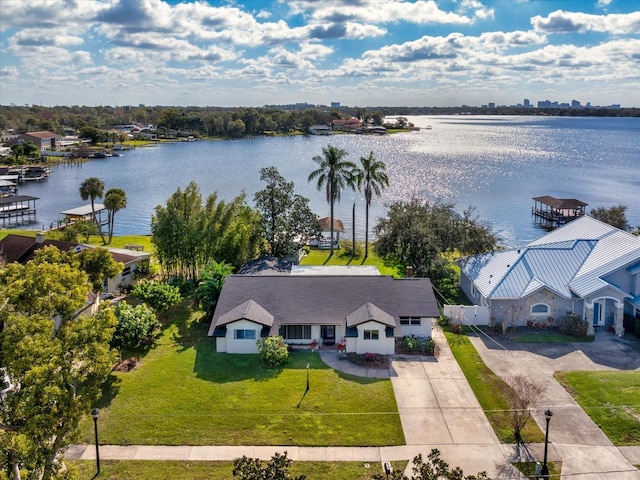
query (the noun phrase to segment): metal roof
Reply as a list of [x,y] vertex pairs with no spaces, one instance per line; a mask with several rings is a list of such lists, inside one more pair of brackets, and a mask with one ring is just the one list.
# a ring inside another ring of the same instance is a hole
[[460,262],[463,273],[473,281],[475,286],[485,298],[502,299],[525,297],[542,288],[546,288],[565,298],[571,298],[576,295],[584,297],[607,286],[617,288],[619,287],[607,281],[608,276],[622,268],[637,269],[640,261],[640,238],[587,216],[583,216],[520,249],[494,252],[465,258]]
[[292,265],[290,273],[292,275],[329,275],[333,276],[338,275],[348,275],[353,276],[362,275],[366,276],[381,275],[377,267],[372,265],[324,265],[320,266],[312,265]]
[[[60,212],[62,215],[75,216],[84,216],[92,214],[93,212],[91,204],[90,204]],[[93,204],[95,208],[95,212],[97,212],[105,209],[105,205],[98,203]]]
[[575,209],[581,207],[587,206],[588,204],[584,202],[577,199],[558,199],[552,196],[544,195],[546,196],[533,197],[533,200],[537,201],[550,206],[557,209]]

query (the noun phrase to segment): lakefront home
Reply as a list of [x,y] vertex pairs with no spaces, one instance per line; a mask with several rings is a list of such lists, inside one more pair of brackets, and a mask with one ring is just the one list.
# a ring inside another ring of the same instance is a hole
[[[59,240],[45,239],[43,233],[37,233],[35,237],[13,234],[9,234],[0,241],[0,258],[8,263],[15,262],[23,264],[31,260],[37,250],[46,246],[54,246],[61,251],[71,251],[78,252],[84,249],[95,248],[94,246]],[[102,293],[119,293],[125,287],[133,284],[135,271],[140,268],[148,269],[151,255],[145,252],[119,248],[103,247],[108,250],[114,260],[124,265],[123,271],[114,277],[106,280]]]
[[394,354],[396,339],[412,335],[422,339],[431,338],[432,320],[440,315],[430,279],[420,278],[395,279],[389,276],[371,275],[230,275],[226,279],[207,334],[216,338],[217,352],[250,354],[258,351],[257,341],[268,336],[281,336],[288,345],[338,345],[347,352],[386,354]]
[[588,324],[587,334],[594,335],[594,328],[603,327],[621,336],[624,332],[623,319],[625,314],[640,319],[640,238],[585,215],[551,232],[521,248],[496,251],[464,258],[460,261],[461,271],[460,286],[474,305],[489,307],[491,316],[496,323],[520,326],[533,323],[548,324],[570,312],[579,314]]

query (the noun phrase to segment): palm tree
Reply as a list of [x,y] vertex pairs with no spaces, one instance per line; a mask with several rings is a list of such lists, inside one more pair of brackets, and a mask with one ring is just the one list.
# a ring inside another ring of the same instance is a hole
[[106,244],[100,223],[96,217],[95,206],[95,198],[103,198],[105,185],[103,181],[96,177],[90,177],[83,181],[79,189],[81,197],[84,200],[90,199],[91,201],[92,213],[93,219],[97,226],[104,245]]
[[363,185],[366,205],[365,222],[365,258],[368,257],[369,209],[372,200],[373,192],[379,197],[384,187],[389,187],[389,180],[386,171],[386,167],[385,163],[377,160],[372,150],[367,157],[360,158],[362,168],[357,168],[353,171],[353,175],[357,181],[358,189],[361,190]]
[[119,188],[113,188],[106,191],[104,204],[108,211],[109,235],[109,243],[111,243],[114,229],[114,221],[115,213],[121,209],[126,208],[127,204],[127,199],[125,191]]
[[326,189],[326,199],[330,206],[331,240],[331,254],[333,254],[334,216],[334,205],[335,201],[340,201],[341,190],[348,186],[355,188],[354,179],[351,172],[357,167],[354,163],[344,160],[349,152],[331,145],[322,148],[323,156],[314,156],[313,160],[318,164],[319,168],[311,173],[308,178],[308,182],[317,179],[317,187],[320,191],[324,185]]

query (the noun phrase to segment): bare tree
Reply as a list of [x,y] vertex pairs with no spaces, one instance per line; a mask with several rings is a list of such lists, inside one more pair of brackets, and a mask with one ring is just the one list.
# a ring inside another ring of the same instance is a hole
[[520,374],[507,379],[511,388],[508,393],[508,397],[512,410],[512,426],[514,430],[514,435],[517,442],[521,442],[521,433],[524,428],[531,417],[530,407],[546,390],[547,386],[546,382],[541,381],[529,378]]

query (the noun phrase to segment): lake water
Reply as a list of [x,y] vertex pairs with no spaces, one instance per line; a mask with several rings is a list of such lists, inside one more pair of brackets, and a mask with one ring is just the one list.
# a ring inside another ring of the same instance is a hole
[[[532,197],[546,195],[562,198],[576,198],[588,203],[587,211],[596,206],[628,205],[627,216],[632,225],[640,225],[640,118],[583,118],[496,116],[423,116],[408,118],[418,126],[433,128],[414,132],[382,136],[355,135],[271,137],[242,140],[184,142],[124,151],[124,156],[93,160],[80,165],[55,166],[48,180],[19,186],[19,194],[37,196],[38,224],[31,228],[46,227],[62,217],[59,212],[85,204],[79,196],[79,185],[88,177],[100,177],[108,188],[118,187],[127,191],[128,207],[116,214],[116,234],[148,234],[154,208],[167,200],[177,189],[195,181],[204,197],[216,191],[219,199],[231,199],[244,191],[251,206],[254,193],[265,186],[258,178],[261,167],[275,166],[286,179],[295,183],[296,192],[310,198],[312,209],[320,216],[330,215],[324,191],[319,191],[306,178],[316,166],[311,157],[321,154],[322,147],[333,144],[348,151],[350,160],[356,162],[371,151],[386,164],[391,186],[372,203],[370,226],[386,213],[384,203],[413,197],[454,203],[459,211],[475,205],[478,217],[491,223],[501,236],[504,245],[522,245],[544,234],[535,225],[531,215]],[[352,205],[356,204],[355,232],[358,239],[364,240],[364,199],[361,193],[345,191],[334,215],[344,221],[347,239],[352,237]]]

